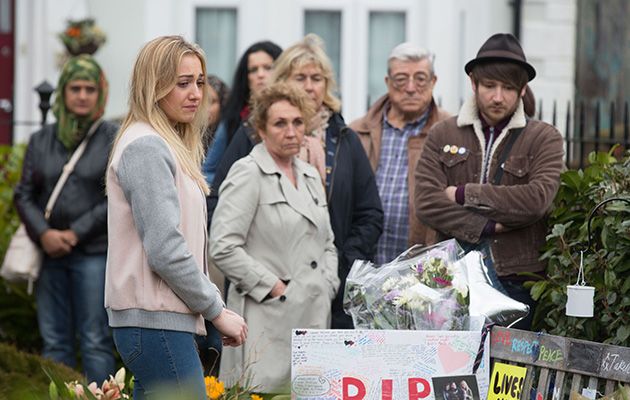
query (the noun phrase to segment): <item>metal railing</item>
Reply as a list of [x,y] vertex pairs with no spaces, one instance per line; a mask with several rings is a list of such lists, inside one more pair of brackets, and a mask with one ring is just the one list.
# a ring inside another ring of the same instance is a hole
[[553,102],[550,121],[544,118],[542,100],[539,100],[537,110],[537,119],[547,122],[557,126],[560,118],[564,118],[564,134],[566,145],[566,163],[569,168],[583,168],[587,163],[588,154],[593,151],[607,151],[616,144],[620,145],[614,154],[620,157],[630,146],[630,125],[629,104],[626,100],[620,108],[617,103],[613,101],[605,103],[599,101],[589,107],[583,101],[575,105],[568,101],[563,117],[558,110],[557,101]]

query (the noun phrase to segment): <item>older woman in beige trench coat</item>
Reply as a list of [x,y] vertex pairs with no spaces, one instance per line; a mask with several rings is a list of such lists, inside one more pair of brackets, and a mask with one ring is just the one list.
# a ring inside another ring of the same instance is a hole
[[337,259],[322,181],[318,172],[310,165],[296,158],[303,141],[305,123],[312,114],[310,103],[304,92],[287,83],[277,83],[263,90],[255,99],[252,120],[263,141],[255,147],[248,156],[235,163],[220,188],[219,201],[211,224],[210,254],[217,266],[231,281],[227,306],[244,317],[249,325],[248,341],[240,348],[225,348],[221,358],[220,379],[230,384],[243,377],[250,378],[249,383],[257,386],[256,391],[263,393],[288,392],[290,383],[291,330],[295,328],[326,328],[330,327],[331,303],[338,289]]

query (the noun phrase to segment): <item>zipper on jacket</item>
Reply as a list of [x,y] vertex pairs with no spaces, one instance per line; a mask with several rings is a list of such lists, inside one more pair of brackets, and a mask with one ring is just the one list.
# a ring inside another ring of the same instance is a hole
[[480,183],[486,183],[487,180],[486,177],[489,173],[490,153],[494,138],[494,127],[489,127],[490,131],[489,139],[486,145],[485,153],[483,162],[482,167],[482,173],[480,179]]

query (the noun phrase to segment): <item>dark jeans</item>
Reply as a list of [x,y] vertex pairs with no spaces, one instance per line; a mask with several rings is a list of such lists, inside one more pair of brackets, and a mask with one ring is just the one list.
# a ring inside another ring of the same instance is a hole
[[35,290],[38,323],[43,342],[42,356],[75,368],[77,364],[75,345],[78,337],[83,368],[88,382],[96,381],[99,385],[111,374],[115,374],[115,363],[113,343],[104,304],[104,290],[106,254],[86,254],[75,251],[69,255],[59,258],[45,258]]
[[530,294],[530,290],[524,287],[522,283],[504,279],[501,279],[501,283],[507,292],[509,297],[513,299],[528,305],[530,308],[529,314],[524,318],[510,327],[513,328],[525,330],[531,330],[533,320],[533,316],[537,305],[537,301],[533,300]]
[[205,327],[207,332],[207,336],[203,336],[195,335],[195,340],[199,350],[199,354],[205,375],[218,377],[219,371],[220,356],[222,351],[222,340],[221,335],[211,322],[205,320]]
[[113,328],[114,341],[124,363],[134,377],[134,399],[139,400],[155,398],[166,399],[172,398],[181,399],[201,399],[206,400],[205,386],[202,367],[192,333],[166,330],[134,327]]

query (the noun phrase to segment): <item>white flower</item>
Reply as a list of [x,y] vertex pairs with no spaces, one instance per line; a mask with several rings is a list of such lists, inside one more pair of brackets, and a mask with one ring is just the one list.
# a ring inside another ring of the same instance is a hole
[[120,386],[124,386],[126,374],[125,368],[123,367],[121,367],[116,373],[114,379],[115,382]]
[[410,300],[410,298],[405,291],[399,296],[392,301],[393,304],[398,307],[403,307],[407,305]]
[[403,290],[400,296],[393,301],[393,304],[400,307],[403,306],[408,306],[415,309],[424,307],[425,304],[436,301],[440,296],[439,292],[420,283],[418,283]]
[[391,290],[399,287],[399,279],[395,277],[390,277],[383,283],[382,288],[383,292],[387,292],[391,291]]
[[399,288],[408,288],[410,287],[418,284],[418,280],[416,276],[413,274],[406,274],[405,276],[401,278],[399,284]]
[[458,293],[462,295],[464,298],[468,296],[468,284],[465,278],[466,277],[459,273],[455,273],[453,277],[452,284],[452,285]]

